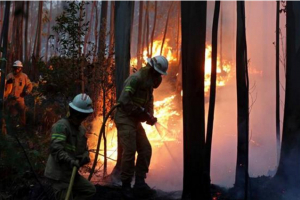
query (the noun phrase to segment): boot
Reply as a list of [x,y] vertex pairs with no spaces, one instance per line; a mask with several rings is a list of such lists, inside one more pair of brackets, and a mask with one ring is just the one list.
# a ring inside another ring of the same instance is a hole
[[132,192],[131,185],[131,181],[122,181],[122,196],[124,200],[133,200],[134,198],[134,196]]
[[146,183],[144,178],[143,177],[139,177],[137,176],[135,180],[135,184],[133,189],[134,195],[137,198],[146,198],[153,197],[156,193],[156,191],[148,186],[148,184]]

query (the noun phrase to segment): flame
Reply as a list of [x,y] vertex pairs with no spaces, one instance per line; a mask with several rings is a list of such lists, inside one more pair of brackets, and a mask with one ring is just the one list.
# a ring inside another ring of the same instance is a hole
[[[161,124],[162,128],[159,133],[155,127],[156,126],[152,126],[145,124],[147,123],[142,123],[147,135],[148,139],[153,147],[157,148],[162,146],[164,141],[177,141],[181,130],[174,131],[170,131],[167,127],[172,126],[176,126],[172,120],[172,118],[180,115],[175,109],[174,100],[177,95],[172,95],[160,101],[154,101],[154,114],[158,119],[159,124]],[[107,150],[108,162],[108,168],[111,169],[114,167],[117,156],[117,131],[115,125],[113,121],[108,121],[106,125]],[[103,158],[104,153],[103,140],[101,142],[101,146],[98,158],[99,167],[104,161],[104,156]],[[90,137],[88,143],[89,149],[96,149],[97,141],[96,137]],[[101,125],[99,118],[98,120],[95,120],[94,125],[96,126],[98,125],[97,129],[99,130]],[[94,160],[94,154],[91,154],[91,159]]]
[[[177,110],[175,103],[176,94],[163,98],[163,100],[154,102],[154,115],[158,120],[159,126],[150,126],[145,123],[142,124],[153,149],[153,152],[159,153],[160,147],[164,146],[164,142],[176,142],[180,141],[182,131],[179,124],[181,122],[181,114]],[[117,131],[113,121],[108,121],[106,128],[107,147],[108,165],[108,170],[111,170],[115,166],[115,162],[117,158]],[[217,87],[222,87],[229,81],[231,69],[231,64],[226,61],[222,61],[222,65],[219,56],[217,59]],[[211,59],[211,53],[212,49],[211,45],[206,45],[205,62],[205,93],[207,96],[210,87]],[[177,53],[172,51],[172,48],[168,45],[169,39],[166,39],[162,54],[166,57],[170,64],[170,66],[174,66],[178,60],[176,57]],[[158,40],[153,41],[152,56],[160,55],[161,45],[162,41]],[[98,159],[99,164],[96,166],[101,166],[104,161],[104,157],[102,155],[104,154],[103,139],[101,142],[100,155]],[[89,138],[89,149],[96,149],[98,137]],[[146,64],[148,55],[146,47],[143,52],[143,64]],[[132,58],[130,62],[131,67],[136,67],[137,63],[137,58]],[[97,130],[100,130],[101,120],[97,119],[94,124]],[[154,161],[153,168],[157,167]],[[152,157],[158,157],[160,156],[154,155]],[[181,96],[184,94],[181,90]],[[177,77],[180,74],[176,74]],[[156,127],[160,127],[157,130]],[[90,154],[93,156],[96,154]]]
[[[219,57],[217,57],[217,78],[216,83],[217,87],[221,87],[224,86],[229,79],[230,78],[229,74],[231,70],[231,65],[229,62],[225,61],[224,60],[222,64],[219,62],[221,62]],[[206,45],[205,58],[205,93],[209,93],[208,92],[210,88],[211,73],[212,65],[211,67],[212,57],[211,59],[212,46],[210,45]]]
[[[160,55],[164,55],[169,62],[169,64],[173,64],[172,63],[177,61],[177,59],[173,51],[172,47],[170,47],[168,43],[169,43],[170,39],[166,38],[168,39],[165,39],[164,46],[162,53],[163,54],[160,54],[162,43],[162,41],[160,40],[155,40],[153,41],[152,52],[152,57]],[[150,51],[148,54],[148,49],[146,48],[144,48],[142,55],[143,60],[142,61],[143,66],[146,65],[148,56],[149,53],[150,55]],[[135,57],[130,59],[130,66],[132,67],[136,67],[137,65],[137,58]],[[149,45],[149,50],[151,47],[151,45]]]

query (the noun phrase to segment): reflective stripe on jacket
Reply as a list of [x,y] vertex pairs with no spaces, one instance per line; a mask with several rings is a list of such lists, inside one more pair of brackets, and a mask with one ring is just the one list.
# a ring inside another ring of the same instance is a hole
[[87,139],[85,135],[85,130],[83,126],[76,127],[70,123],[68,119],[61,119],[52,126],[51,135],[50,155],[49,155],[44,175],[49,178],[56,180],[69,181],[71,176],[72,170],[71,161],[77,159],[80,161],[83,157],[88,157],[89,155],[87,144]]
[[140,107],[146,108],[152,115],[153,113],[153,81],[151,77],[148,72],[151,67],[152,66],[146,66],[141,69],[127,78],[124,83],[123,89],[119,98],[118,101],[120,103],[124,106],[131,106],[133,110],[134,109],[139,106]]

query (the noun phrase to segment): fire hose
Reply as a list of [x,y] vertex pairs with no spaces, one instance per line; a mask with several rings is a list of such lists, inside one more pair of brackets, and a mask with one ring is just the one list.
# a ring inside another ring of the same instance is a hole
[[98,139],[96,152],[92,168],[91,169],[90,176],[89,174],[88,180],[90,181],[94,172],[95,168],[97,164],[98,154],[100,147],[101,138],[105,129],[105,125],[107,120],[111,114],[116,108],[120,106],[119,102],[118,104],[117,104],[113,106],[105,117],[102,124],[100,131],[100,133]]

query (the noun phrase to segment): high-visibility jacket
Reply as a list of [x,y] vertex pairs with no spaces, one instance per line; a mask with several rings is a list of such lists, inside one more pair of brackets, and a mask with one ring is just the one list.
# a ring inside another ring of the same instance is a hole
[[124,83],[123,89],[119,98],[118,101],[122,106],[121,109],[130,115],[137,107],[141,107],[147,109],[148,112],[152,115],[153,115],[153,80],[149,73],[149,68],[150,70],[151,66],[147,66],[142,68],[137,72],[133,74],[126,79]]
[[12,90],[9,95],[16,98],[16,100],[24,100],[24,98],[19,95],[23,92],[24,92],[27,94],[28,94],[32,91],[32,87],[33,87],[31,82],[27,75],[24,73],[20,72],[20,74],[16,75],[12,74],[14,73],[10,73],[6,76],[6,80],[13,79]]
[[49,178],[54,180],[58,180],[66,182],[69,182],[71,176],[72,170],[71,162],[74,160],[79,160],[79,161],[85,157],[89,157],[89,154],[87,144],[87,139],[85,135],[85,128],[81,125],[77,127],[70,123],[68,119],[63,118],[58,121],[52,126],[51,135],[50,155],[49,155],[44,175]]

